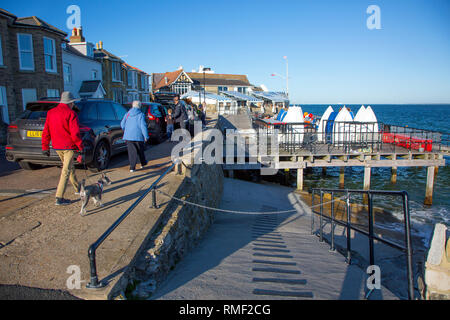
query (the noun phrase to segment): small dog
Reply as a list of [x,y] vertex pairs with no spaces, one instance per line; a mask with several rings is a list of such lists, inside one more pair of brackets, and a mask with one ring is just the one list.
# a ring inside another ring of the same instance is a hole
[[101,201],[101,197],[103,192],[104,185],[111,185],[111,180],[102,172],[101,178],[94,184],[89,186],[85,186],[85,179],[82,180],[80,188],[80,196],[82,205],[80,213],[82,216],[86,214],[86,208],[88,204],[91,197],[93,197],[94,205],[101,207],[103,205]]

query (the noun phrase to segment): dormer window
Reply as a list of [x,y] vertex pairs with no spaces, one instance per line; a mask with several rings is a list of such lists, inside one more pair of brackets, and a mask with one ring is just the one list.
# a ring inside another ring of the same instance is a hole
[[87,44],[87,56],[93,58],[94,54],[93,53],[93,45],[89,44]]

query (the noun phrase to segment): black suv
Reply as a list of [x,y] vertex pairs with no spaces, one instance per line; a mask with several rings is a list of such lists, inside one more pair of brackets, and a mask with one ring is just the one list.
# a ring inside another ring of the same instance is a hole
[[[166,135],[167,124],[166,122],[167,108],[159,103],[149,102],[141,102],[141,110],[144,114],[146,119],[150,141],[151,140],[154,142],[159,143],[163,141]],[[123,104],[128,110],[131,108],[131,104]]]
[[[126,150],[126,145],[123,139],[123,131],[120,126],[121,121],[127,110],[122,105],[109,100],[97,99],[88,99],[75,102],[76,106],[74,110],[78,113],[81,135],[85,151],[85,160],[88,167],[95,170],[103,170],[107,168],[112,155]],[[50,157],[42,156],[41,145],[41,138],[48,110],[57,106],[59,102],[54,100],[42,100],[34,102],[27,103],[26,110],[19,118],[8,126],[8,130],[6,150],[6,159],[13,162],[18,162],[23,169],[32,170],[43,164],[61,164],[60,159],[54,150],[50,149]]]

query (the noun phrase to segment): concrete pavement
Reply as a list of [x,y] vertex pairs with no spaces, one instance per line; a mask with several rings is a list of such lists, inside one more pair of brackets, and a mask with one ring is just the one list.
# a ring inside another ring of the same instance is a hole
[[[67,196],[74,203],[64,207],[55,207],[54,202],[54,191],[33,199],[34,202],[0,216],[0,284],[15,285],[37,288],[69,291],[74,296],[86,298],[105,298],[108,292],[82,290],[76,289],[68,290],[66,282],[71,275],[66,268],[77,265],[81,271],[82,288],[89,279],[88,248],[142,193],[170,164],[170,152],[173,146],[172,142],[165,142],[147,150],[146,154],[150,164],[145,168],[130,174],[126,155],[110,169],[105,171],[113,182],[110,186],[105,187],[103,198],[104,207],[95,208],[92,201],[88,207],[87,216],[82,217],[79,213],[81,204],[72,187],[68,185]],[[102,245],[97,251],[97,264],[99,279],[108,281],[111,286],[121,275],[134,256],[143,240],[155,225],[164,206],[157,210],[149,208],[151,197],[147,197]],[[168,193],[174,192],[183,179],[171,172],[161,183],[161,190]],[[78,170],[78,179],[87,178],[87,184],[95,183],[97,175]],[[16,199],[29,199],[29,196],[6,195]],[[4,177],[19,176],[20,172]],[[59,172],[58,168],[47,168],[53,171]]]

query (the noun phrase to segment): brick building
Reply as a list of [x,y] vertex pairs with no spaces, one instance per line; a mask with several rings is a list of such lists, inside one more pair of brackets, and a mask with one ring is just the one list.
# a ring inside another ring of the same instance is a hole
[[14,120],[23,112],[27,102],[48,96],[59,97],[64,88],[62,64],[62,53],[61,44],[68,34],[47,23],[36,16],[20,18],[0,8],[0,107],[1,113],[0,130],[0,143],[5,141],[4,131],[5,123],[9,123]]

